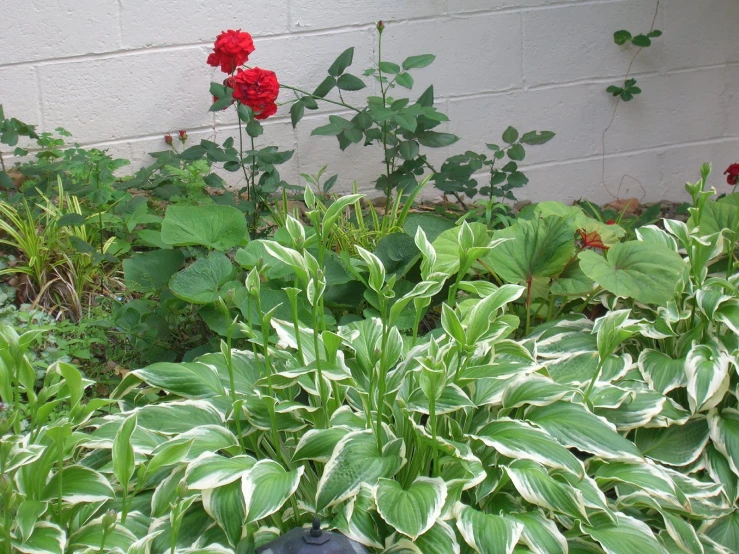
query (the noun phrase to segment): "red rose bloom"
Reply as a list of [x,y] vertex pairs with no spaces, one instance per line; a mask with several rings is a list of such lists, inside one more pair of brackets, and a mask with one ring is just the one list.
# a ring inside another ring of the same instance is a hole
[[221,33],[216,39],[213,51],[209,56],[207,60],[208,64],[214,67],[220,66],[221,70],[225,73],[233,73],[236,69],[247,61],[249,56],[255,49],[251,35],[240,30],[229,30]]
[[730,165],[724,173],[727,177],[727,184],[735,186],[739,180],[739,163],[735,163]]
[[248,70],[240,70],[234,77],[231,83],[233,90],[233,98],[248,106],[254,111],[256,119],[265,119],[277,112],[277,107],[275,102],[279,93],[279,84],[274,72],[256,67]]

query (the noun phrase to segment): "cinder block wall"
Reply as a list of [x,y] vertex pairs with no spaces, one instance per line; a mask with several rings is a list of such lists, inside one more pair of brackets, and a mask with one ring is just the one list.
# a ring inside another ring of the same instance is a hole
[[[621,104],[606,139],[605,168],[602,162],[602,135],[611,118],[615,100],[604,91],[609,84],[620,84],[635,50],[614,45],[611,36],[618,28],[645,33],[651,24],[658,0],[5,0],[0,19],[0,100],[9,114],[38,124],[43,131],[64,125],[81,144],[108,148],[140,165],[147,160],[147,152],[163,149],[162,134],[186,128],[193,139],[230,136],[235,130],[233,115],[209,114],[208,82],[222,76],[204,63],[214,37],[226,28],[240,28],[254,34],[257,49],[249,62],[276,71],[280,81],[312,90],[325,76],[327,67],[344,48],[356,46],[354,73],[367,68],[377,52],[376,20],[387,22],[382,48],[385,59],[400,61],[410,54],[434,53],[437,62],[416,73],[415,95],[434,82],[439,107],[451,117],[447,129],[463,138],[458,144],[434,154],[435,160],[499,139],[506,126],[555,131],[558,136],[547,145],[530,149],[526,163],[531,184],[519,193],[520,198],[573,200],[583,197],[602,202],[611,199],[602,178],[613,195],[654,200],[683,198],[683,182],[694,178],[702,161],[714,162],[713,184],[726,191],[721,172],[730,162],[739,161],[739,3],[735,0],[661,0],[655,26],[665,34],[639,56],[631,71],[645,92],[629,104]],[[332,137],[310,137],[311,130],[325,122],[327,108],[311,114],[293,131],[285,108],[272,118],[259,142],[297,151],[282,173],[291,182],[327,164],[345,190],[355,180],[368,192],[380,169],[378,149],[354,146],[342,153]],[[367,90],[346,95],[360,101]]]

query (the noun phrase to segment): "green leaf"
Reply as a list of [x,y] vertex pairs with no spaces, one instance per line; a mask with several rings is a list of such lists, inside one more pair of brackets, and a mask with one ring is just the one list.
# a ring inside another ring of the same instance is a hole
[[260,137],[258,136],[262,135],[264,130],[262,125],[257,119],[251,119],[246,125],[246,131],[249,136],[253,138]]
[[582,464],[573,454],[545,432],[524,422],[505,418],[501,418],[485,426],[472,436],[507,457],[517,459],[525,459],[540,463],[548,467],[564,469],[581,476],[584,472]]
[[491,251],[486,257],[487,263],[494,267],[499,276],[508,283],[525,283],[536,277],[552,277],[560,274],[575,253],[574,237],[575,229],[570,219],[559,217],[541,217],[531,220],[519,220],[509,228],[494,233],[494,238],[506,240],[501,245]]
[[614,42],[618,45],[622,45],[631,40],[632,36],[630,32],[626,30],[619,30],[614,33]]
[[353,75],[349,74],[344,74],[338,78],[337,85],[339,89],[347,91],[357,91],[362,89],[366,87],[365,83],[359,78]]
[[535,131],[530,131],[522,135],[520,142],[529,145],[539,145],[544,144],[550,141],[555,135],[555,133],[550,131],[543,131],[539,132]]
[[400,73],[401,69],[399,65],[394,63],[385,61],[381,61],[378,65],[379,70],[385,73],[393,75]]
[[199,490],[206,490],[234,482],[240,482],[241,478],[251,470],[256,463],[255,459],[247,455],[241,455],[230,457],[221,456],[212,452],[208,452],[189,463],[184,478],[190,489]]
[[502,136],[502,140],[508,144],[512,144],[516,142],[519,136],[519,132],[514,127],[510,126],[504,131]]
[[733,409],[727,408],[722,410],[720,414],[715,412],[708,413],[708,420],[711,440],[718,451],[725,456],[733,472],[739,477],[739,411]]
[[327,76],[319,85],[312,95],[318,98],[323,98],[336,86],[337,82],[335,78],[331,76]]
[[198,245],[217,250],[225,251],[244,242],[246,235],[246,220],[244,214],[235,207],[216,205],[186,206],[169,205],[161,226],[161,234],[163,242],[175,246],[187,246]]
[[499,516],[486,514],[469,507],[460,505],[459,513],[457,515],[457,527],[465,542],[473,549],[480,554],[512,554],[523,532],[523,525],[515,521]]
[[400,143],[399,147],[399,153],[402,158],[406,160],[414,160],[418,156],[419,152],[419,143],[415,140],[408,140]]
[[550,477],[545,468],[533,461],[518,459],[504,468],[516,489],[526,501],[546,509],[553,510],[570,516],[574,518],[588,520],[583,497],[581,492]]
[[439,148],[451,145],[460,139],[454,134],[432,131],[425,131],[418,134],[416,138],[421,145],[432,148]]
[[[353,63],[354,47],[350,47],[340,54],[329,68],[328,72],[330,76],[337,77],[343,74],[343,72]],[[316,96],[322,96],[317,94],[316,94]]]
[[402,128],[412,133],[416,131],[417,125],[417,120],[416,116],[403,112],[395,115],[394,118],[395,122]]
[[512,513],[508,516],[524,526],[521,542],[529,546],[534,553],[541,554],[567,554],[568,550],[568,545],[566,539],[559,530],[555,522],[547,518],[539,511],[534,511],[525,513]]
[[136,253],[122,262],[125,282],[131,290],[138,291],[155,292],[166,286],[173,274],[178,271],[184,262],[184,254],[179,250],[174,249],[160,250]]
[[64,554],[67,542],[67,538],[63,529],[53,523],[41,521],[37,523],[33,529],[33,533],[23,542],[12,540],[12,547],[19,552],[26,554]]
[[219,252],[214,252],[206,258],[202,258],[172,276],[169,283],[169,287],[174,295],[181,299],[194,304],[207,304],[217,301],[220,296],[219,292],[222,285],[232,280],[235,274],[235,268],[227,256]]
[[355,431],[345,436],[335,447],[331,458],[325,466],[324,471],[317,488],[316,509],[321,511],[328,507],[343,501],[355,495],[363,482],[373,487],[381,477],[390,478],[400,469],[404,461],[403,453],[399,454],[382,453],[377,450],[377,444],[374,434],[370,431]]
[[56,500],[58,496],[59,481],[60,477],[62,481],[62,494],[64,502],[68,504],[88,503],[104,501],[114,498],[115,494],[107,478],[93,469],[77,465],[64,467],[61,473],[56,473],[45,486],[40,499],[46,501]]
[[304,466],[292,471],[287,471],[277,462],[270,460],[261,460],[242,478],[242,494],[247,499],[246,516],[246,522],[251,523],[262,519],[278,511],[283,505],[296,491],[304,471]]
[[692,412],[713,408],[722,401],[729,386],[729,366],[731,362],[730,356],[714,342],[707,344],[695,344],[688,353],[685,363],[685,370],[688,382],[687,387],[689,405]]
[[305,104],[300,100],[291,105],[290,110],[291,122],[294,129],[303,117],[305,109]]
[[170,393],[187,398],[207,398],[225,394],[225,390],[217,374],[211,366],[195,362],[181,363],[159,362],[131,372],[150,386],[160,388]]
[[400,74],[396,78],[396,83],[401,86],[407,89],[412,89],[414,84],[414,80],[410,73],[405,72]]
[[511,160],[518,161],[522,161],[525,157],[525,148],[520,144],[514,144],[509,148],[507,152],[508,156]]
[[707,422],[703,417],[691,419],[683,425],[675,425],[665,428],[637,428],[634,440],[635,444],[645,456],[666,464],[674,466],[687,466],[699,458],[703,452],[709,438],[709,430]]
[[739,552],[739,511],[735,510],[730,513],[715,520],[709,524],[703,530],[703,534],[726,548],[730,552]]
[[[191,161],[197,160],[203,157],[207,152],[206,148],[201,145],[195,145],[188,148],[181,152],[179,156],[182,160]],[[231,105],[229,101],[227,105]]]
[[252,109],[248,106],[239,102],[237,105],[237,113],[240,121],[245,122],[249,122],[253,120],[254,113]]
[[118,430],[113,441],[112,450],[113,473],[125,492],[128,488],[128,486],[135,469],[135,464],[134,451],[131,442],[131,437],[136,427],[137,418],[135,413],[125,419],[123,423]]
[[581,269],[586,275],[611,293],[647,304],[665,305],[675,294],[675,290],[685,266],[681,257],[676,253],[666,248],[637,241],[630,241],[614,245],[603,257],[592,251],[583,251],[578,255]]
[[531,406],[526,411],[525,418],[530,422],[545,430],[562,445],[568,448],[575,448],[607,459],[626,460],[641,460],[641,454],[633,443],[619,435],[611,426],[602,419],[588,411],[581,405],[565,402],[559,402],[546,406],[541,407]]
[[671,390],[687,385],[687,377],[685,371],[685,359],[674,359],[663,353],[656,350],[648,349],[643,349],[639,356],[638,366],[643,378],[649,385],[653,389],[663,394],[667,394]]
[[35,500],[23,500],[19,506],[16,515],[17,530],[20,532],[21,542],[26,542],[32,533],[39,517],[46,511],[47,506],[45,503]]
[[246,506],[240,481],[235,481],[210,489],[204,490],[202,496],[203,508],[218,524],[224,531],[229,542],[232,546],[236,546],[240,541],[245,520]]
[[639,47],[649,47],[651,44],[651,40],[648,36],[641,34],[632,37],[632,44]]
[[377,509],[382,518],[394,529],[415,540],[430,529],[440,515],[447,493],[446,483],[440,478],[417,477],[407,490],[394,480],[386,479],[380,479],[374,493]]
[[430,54],[425,54],[421,55],[411,56],[405,59],[402,65],[403,69],[407,70],[426,67],[435,61],[435,56]]
[[454,530],[449,524],[442,520],[437,520],[437,522],[424,534],[414,540],[414,543],[423,554],[448,554],[453,553],[458,554],[460,550]]
[[667,552],[658,541],[647,524],[623,514],[615,513],[615,522],[604,514],[592,514],[589,526],[581,524],[582,531],[589,535],[601,545],[607,554],[632,554],[636,553],[643,554],[667,554]]

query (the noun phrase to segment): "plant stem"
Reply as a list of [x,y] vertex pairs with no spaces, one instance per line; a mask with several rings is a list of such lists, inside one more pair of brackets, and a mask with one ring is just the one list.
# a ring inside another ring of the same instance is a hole
[[280,88],[284,88],[290,90],[303,94],[311,98],[336,105],[341,106],[356,112],[359,113],[363,110],[359,109],[346,103],[325,98],[316,96],[304,90],[294,87],[282,84],[280,84]]
[[532,282],[532,278],[530,275],[527,280],[526,301],[526,321],[525,334],[527,337],[530,331],[531,313],[531,302]]
[[584,397],[584,401],[587,403],[588,400],[596,381],[600,375],[602,367],[604,360],[599,360],[596,370],[593,376],[585,393]]
[[436,444],[437,432],[437,418],[435,410],[436,406],[436,398],[432,394],[429,400],[429,416],[431,427],[432,440],[433,458],[433,471],[432,475],[436,478],[440,473],[438,454],[438,449]]

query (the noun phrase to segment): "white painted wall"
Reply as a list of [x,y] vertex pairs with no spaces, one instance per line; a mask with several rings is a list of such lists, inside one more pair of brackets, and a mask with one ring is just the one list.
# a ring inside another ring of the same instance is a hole
[[[531,184],[518,195],[522,198],[608,201],[611,197],[602,185],[601,136],[610,119],[614,100],[604,88],[621,82],[634,50],[613,45],[612,33],[622,27],[638,33],[649,29],[657,0],[2,0],[0,14],[0,100],[8,114],[39,124],[42,131],[64,126],[83,144],[107,147],[139,164],[147,159],[147,152],[163,149],[162,134],[185,128],[194,139],[216,135],[219,141],[234,132],[235,119],[209,114],[208,82],[222,76],[204,63],[214,38],[222,29],[241,28],[254,34],[257,49],[249,61],[275,71],[282,82],[310,89],[319,83],[333,59],[347,46],[356,46],[355,70],[367,68],[377,49],[374,22],[382,18],[387,24],[383,42],[384,58],[399,61],[411,54],[436,53],[437,63],[417,73],[415,94],[434,82],[440,108],[452,118],[447,128],[463,139],[434,159],[471,148],[481,150],[510,124],[522,130],[549,129],[558,133],[548,145],[529,149],[528,169]],[[683,182],[696,176],[703,160],[715,163],[713,184],[725,191],[722,169],[739,159],[739,3],[735,0],[662,0],[656,24],[665,34],[639,56],[632,70],[645,92],[632,103],[620,106],[606,141],[605,182],[614,195],[643,197],[646,201],[683,198]],[[298,150],[282,174],[291,181],[326,164],[339,175],[342,188],[357,180],[365,191],[380,171],[378,150],[354,146],[342,154],[333,137],[310,137],[310,130],[324,123],[326,115],[310,115],[293,131],[284,109],[270,121],[262,142]]]

